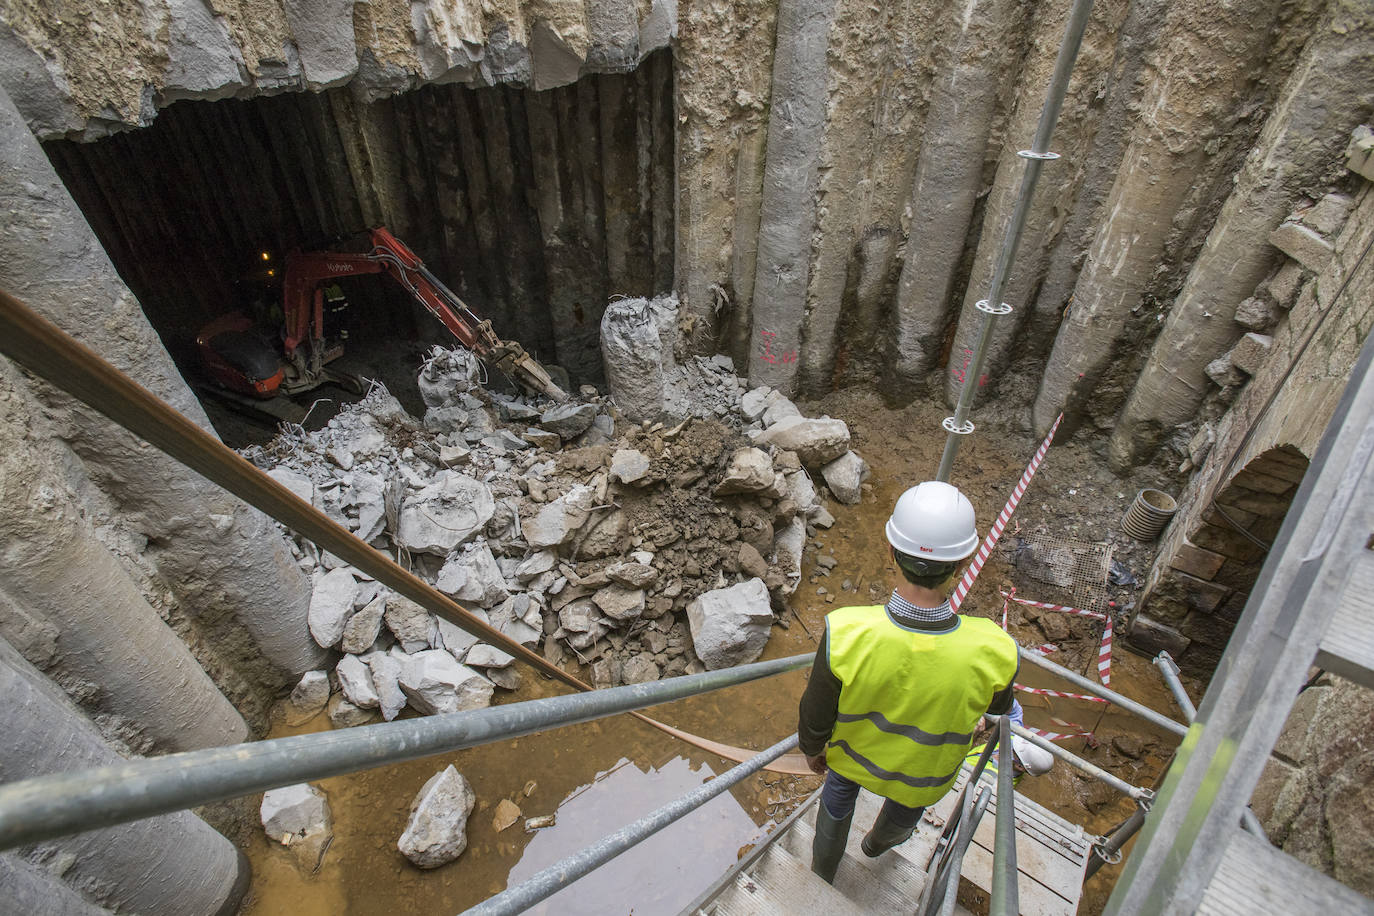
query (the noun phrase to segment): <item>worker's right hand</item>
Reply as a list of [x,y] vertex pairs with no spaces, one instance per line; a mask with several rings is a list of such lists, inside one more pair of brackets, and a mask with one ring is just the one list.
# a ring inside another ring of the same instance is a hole
[[828,769],[824,753],[812,756],[807,754],[806,759],[807,763],[812,772],[819,776],[825,775]]

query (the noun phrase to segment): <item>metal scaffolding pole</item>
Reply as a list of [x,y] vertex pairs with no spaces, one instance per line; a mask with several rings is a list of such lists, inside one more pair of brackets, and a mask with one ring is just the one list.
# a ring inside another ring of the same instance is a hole
[[798,737],[794,734],[678,799],[610,835],[593,845],[546,868],[515,888],[510,888],[466,911],[463,916],[511,916],[521,913],[614,858],[759,770],[797,744]]
[[812,655],[799,655],[713,672],[475,710],[135,760],[108,767],[48,775],[0,786],[0,850],[283,786],[429,756],[588,721],[795,670],[810,663]]
[[1014,754],[1012,749],[1010,716],[1002,716],[998,724],[999,744],[1004,750],[997,773],[994,856],[990,908],[990,916],[1015,916],[1020,912],[1017,879],[1017,865],[1014,778]]
[[1074,0],[1031,149],[1018,152],[1026,163],[1017,199],[999,251],[987,297],[975,306],[983,313],[979,336],[966,373],[954,414],[942,423],[948,435],[936,477],[940,481],[948,481],[961,436],[973,433],[974,426],[968,417],[978,384],[995,320],[1012,311],[1012,306],[1000,301],[1004,286],[1012,267],[1029,212],[1030,203],[1044,162],[1060,158],[1049,150],[1050,139],[1067,91],[1069,81],[1092,7],[1092,0]]
[[1060,676],[1069,682],[1130,712],[1161,728],[1183,737],[1188,734],[1188,727],[1177,722],[1134,700],[1091,681],[1079,674],[1048,660],[1034,651],[1021,647],[1019,653],[1022,659]]

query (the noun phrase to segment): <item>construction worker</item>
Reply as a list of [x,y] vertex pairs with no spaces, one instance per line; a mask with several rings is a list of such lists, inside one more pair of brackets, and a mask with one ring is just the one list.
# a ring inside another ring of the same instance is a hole
[[814,773],[826,775],[816,821],[811,869],[830,883],[842,858],[860,786],[885,798],[882,810],[861,846],[871,858],[909,839],[925,807],[937,802],[953,785],[983,713],[1004,714],[1013,709],[1012,684],[1018,669],[1017,644],[991,620],[955,615],[947,599],[979,543],[973,507],[965,496],[948,483],[929,481],[907,490],[898,500],[884,530],[901,577],[886,605],[848,607],[831,611],[800,706],[798,743]]

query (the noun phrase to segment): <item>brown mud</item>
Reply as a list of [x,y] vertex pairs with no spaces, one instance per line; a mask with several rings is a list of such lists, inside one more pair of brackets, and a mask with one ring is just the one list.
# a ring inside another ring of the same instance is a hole
[[[247,915],[457,913],[685,793],[730,763],[682,744],[627,716],[322,781],[333,810],[335,838],[314,875],[257,832],[245,850],[255,869]],[[851,389],[804,407],[810,416],[825,411],[849,422],[855,448],[873,467],[861,506],[828,505],[837,523],[811,541],[785,627],[776,627],[763,657],[772,658],[811,652],[831,607],[884,600],[892,581],[881,525],[900,491],[933,474],[944,440],[938,408],[917,405],[889,411],[875,395]],[[758,774],[533,910],[555,913],[676,913],[815,788],[819,779]],[[1118,480],[1088,446],[1071,443],[1051,450],[1009,529],[1093,542],[1112,540],[1125,564],[1142,580],[1153,550],[1118,535],[1120,517],[1139,487],[1164,482],[1143,472],[1139,480]],[[1061,731],[1052,716],[1089,727],[1097,737],[1093,747],[1078,737],[1060,743],[1135,785],[1155,786],[1176,744],[1171,736],[1125,713],[1095,704],[1021,694],[1028,726]],[[652,714],[672,725],[731,744],[762,749],[794,730],[804,671],[659,708]],[[470,780],[479,800],[468,823],[469,848],[453,863],[426,873],[410,865],[395,848],[412,798],[427,778],[451,762]],[[1037,443],[988,422],[963,445],[953,479],[973,500],[983,529],[1001,508]],[[1019,791],[1091,832],[1106,831],[1130,814],[1132,803],[1061,764],[1043,778],[1024,780]],[[1154,668],[1117,641],[1112,667],[1113,687],[1172,717],[1180,716]],[[1018,585],[1026,597],[1041,598],[996,551],[964,606],[964,612],[1001,618],[997,588]],[[1082,672],[1094,665],[1101,624],[1071,617],[1053,660]],[[555,825],[527,834],[521,821],[498,833],[492,817],[501,799],[514,800],[526,817],[557,814]],[[1119,868],[1106,867],[1086,887],[1080,914],[1100,913]],[[1045,642],[1043,626],[1013,609],[1010,629],[1024,645]],[[505,703],[551,695],[562,688],[529,674]],[[1022,684],[1066,688],[1039,669],[1022,669]],[[326,728],[322,715],[301,727],[276,726],[273,737]],[[1135,592],[1127,586],[1114,595],[1123,608]],[[834,557],[833,570],[816,560]]]

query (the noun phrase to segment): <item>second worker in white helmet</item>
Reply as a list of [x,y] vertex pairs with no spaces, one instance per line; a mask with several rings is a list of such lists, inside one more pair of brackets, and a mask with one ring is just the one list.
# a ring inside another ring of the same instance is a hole
[[925,807],[937,802],[952,786],[984,713],[1003,714],[1013,711],[1012,684],[1018,669],[1017,645],[991,620],[954,614],[948,599],[979,543],[973,506],[961,492],[945,482],[927,481],[901,494],[884,529],[899,574],[886,605],[847,607],[831,612],[799,710],[799,743],[813,771],[826,776],[816,822],[811,869],[831,882],[843,853],[859,788],[864,787],[886,799],[861,848],[874,857],[909,838]]

